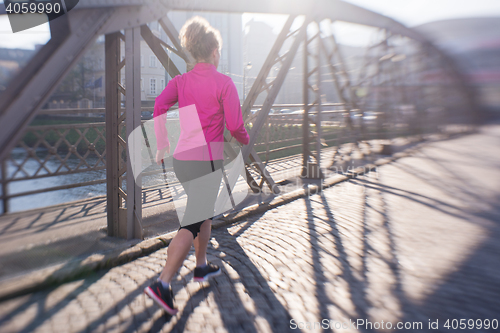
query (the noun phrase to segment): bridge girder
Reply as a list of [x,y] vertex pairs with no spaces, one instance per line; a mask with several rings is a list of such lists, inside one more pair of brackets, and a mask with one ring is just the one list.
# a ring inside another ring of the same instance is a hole
[[[110,7],[117,8],[122,7],[139,6],[143,8],[149,8],[145,11],[161,12],[165,9],[172,10],[221,12],[232,13],[242,13],[246,12],[253,13],[283,14],[294,15],[306,15],[311,17],[316,20],[329,19],[333,21],[338,20],[386,29],[411,38],[420,42],[425,42],[426,38],[414,30],[407,27],[393,19],[383,15],[341,0],[316,0],[312,1],[296,0],[256,0],[252,1],[236,0],[213,0],[209,1],[191,0],[124,0],[120,1],[110,0],[80,0],[76,8],[105,8]],[[134,22],[127,22],[127,24],[134,24]]]

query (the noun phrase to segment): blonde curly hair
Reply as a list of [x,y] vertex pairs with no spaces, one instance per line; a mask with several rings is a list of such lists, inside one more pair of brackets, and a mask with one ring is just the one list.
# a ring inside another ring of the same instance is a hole
[[215,48],[221,49],[222,45],[222,39],[219,31],[211,26],[207,20],[199,16],[195,16],[187,21],[183,26],[180,31],[179,37],[181,44],[186,50],[190,52],[197,62],[206,61],[210,59],[212,53]]

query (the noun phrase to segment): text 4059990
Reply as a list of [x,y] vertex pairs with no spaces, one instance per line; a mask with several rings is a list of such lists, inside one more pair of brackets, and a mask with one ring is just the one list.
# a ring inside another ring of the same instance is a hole
[[9,14],[24,14],[31,13],[46,14],[57,13],[61,12],[61,4],[57,2],[53,4],[49,2],[37,2],[39,3],[31,2],[17,2],[13,3],[9,2],[6,8],[6,12]]

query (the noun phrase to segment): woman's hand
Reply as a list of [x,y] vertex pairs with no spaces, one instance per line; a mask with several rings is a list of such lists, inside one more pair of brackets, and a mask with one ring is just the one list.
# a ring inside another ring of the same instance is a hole
[[157,150],[156,157],[156,163],[159,165],[163,164],[162,163],[163,157],[164,159],[165,154],[170,152],[170,147],[168,144],[168,146],[160,150]]

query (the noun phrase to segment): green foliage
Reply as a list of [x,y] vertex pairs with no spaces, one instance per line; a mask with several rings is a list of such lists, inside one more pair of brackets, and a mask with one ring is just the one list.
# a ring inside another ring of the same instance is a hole
[[[70,150],[71,146],[75,146],[76,150],[79,154],[85,154],[89,147],[89,145],[78,132],[79,131],[83,134],[87,128],[69,129],[59,129],[43,130],[37,129],[37,126],[54,125],[62,125],[81,124],[88,123],[88,120],[41,119],[35,119],[31,124],[30,129],[23,138],[23,142],[30,148],[34,148],[40,138],[44,139],[39,142],[38,147],[49,149],[57,146],[57,153],[66,153]],[[84,136],[93,146],[90,146],[90,149],[94,149],[101,155],[105,149],[105,141],[99,134],[95,128],[91,127],[86,132]],[[103,130],[105,124],[103,123],[96,128],[101,132],[103,137],[105,137],[105,133]],[[65,138],[68,143],[67,143],[60,137],[67,131]]]

